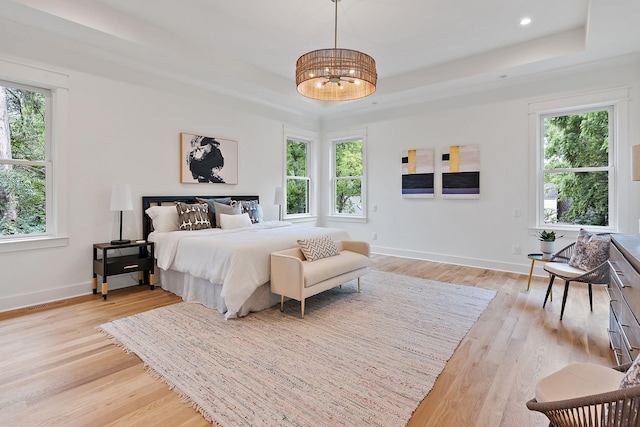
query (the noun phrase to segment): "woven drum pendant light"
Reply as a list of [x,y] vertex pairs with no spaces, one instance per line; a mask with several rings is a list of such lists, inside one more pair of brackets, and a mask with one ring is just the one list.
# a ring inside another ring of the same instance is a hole
[[337,4],[339,0],[330,0],[335,3],[334,49],[322,49],[309,52],[301,56],[296,62],[296,82],[298,92],[306,97],[326,101],[344,101],[353,100],[365,97],[376,91],[377,74],[375,62],[373,58],[366,54],[355,50],[337,48]]

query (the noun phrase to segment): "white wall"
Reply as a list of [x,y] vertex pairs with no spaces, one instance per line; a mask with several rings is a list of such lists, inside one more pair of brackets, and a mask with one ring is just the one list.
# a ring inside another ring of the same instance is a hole
[[[62,175],[65,184],[61,190],[67,200],[69,245],[63,247],[0,253],[0,311],[83,294],[91,293],[92,263],[92,243],[110,241],[118,235],[117,213],[109,211],[111,185],[115,183],[131,183],[135,211],[124,213],[123,238],[141,238],[141,195],[189,195],[258,194],[263,202],[265,219],[277,219],[277,207],[273,205],[274,189],[282,184],[283,152],[283,124],[317,131],[317,119],[282,115],[279,119],[272,117],[274,112],[263,113],[261,107],[226,98],[194,88],[150,79],[145,84],[134,84],[71,70],[58,70],[69,75],[67,140],[64,144],[65,149],[55,155],[66,168]],[[238,185],[212,184],[179,184],[179,135],[180,131],[238,140],[239,172]],[[109,277],[110,289],[137,283],[137,275]],[[4,61],[0,57],[0,79],[20,79],[8,71],[16,60]],[[30,64],[28,60],[18,60],[23,64]],[[145,80],[136,74],[135,79]]]
[[[368,223],[338,222],[321,218],[323,224],[346,228],[354,239],[369,240],[375,252],[528,273],[527,252],[538,251],[538,244],[529,228],[529,151],[527,107],[529,101],[623,86],[630,87],[628,139],[620,146],[618,206],[621,216],[618,232],[637,233],[640,214],[640,183],[630,182],[630,146],[640,143],[640,107],[637,99],[640,86],[640,59],[608,62],[583,69],[574,69],[522,81],[506,82],[430,102],[383,111],[375,111],[362,117],[331,118],[323,123],[323,132],[366,126],[368,134],[367,162],[369,217]],[[66,167],[67,223],[69,246],[0,254],[0,311],[91,292],[91,244],[110,240],[117,235],[116,214],[108,210],[111,184],[130,183],[136,201],[143,195],[194,194],[257,194],[263,199],[266,218],[277,218],[277,208],[271,204],[274,188],[282,183],[283,152],[282,125],[314,131],[319,129],[319,119],[286,114],[190,87],[143,76],[136,72],[113,79],[71,70],[55,70],[69,74],[67,142],[61,158]],[[407,200],[400,196],[400,159],[403,149],[434,147],[438,156],[445,147],[458,144],[479,144],[481,148],[481,198],[477,200]],[[178,135],[182,131],[234,139],[239,143],[239,185],[179,184]],[[134,213],[125,214],[124,237],[133,239],[141,234],[141,207],[137,201]],[[320,144],[320,195],[327,196],[329,146],[326,142]],[[114,287],[136,283],[133,278],[123,276],[109,283]],[[8,75],[0,57],[0,78],[20,77]],[[513,244],[522,246],[522,255],[511,254]],[[317,208],[321,217],[328,210],[325,202]],[[514,208],[521,211],[522,217],[513,217]],[[378,233],[378,240],[371,241],[372,232]],[[20,59],[21,63],[30,64],[32,60]]]
[[[539,245],[531,228],[535,221],[530,216],[530,205],[535,199],[529,192],[530,154],[528,102],[625,86],[630,87],[628,138],[621,140],[618,152],[620,166],[617,171],[619,223],[617,232],[637,234],[640,215],[640,183],[631,182],[630,167],[630,145],[640,144],[640,62],[637,56],[615,61],[564,71],[520,82],[506,82],[493,88],[391,111],[371,113],[367,118],[328,121],[324,125],[324,133],[346,127],[367,126],[367,164],[369,221],[365,223],[341,222],[328,218],[322,224],[346,228],[353,238],[370,241],[373,252],[526,273],[531,265],[525,254],[539,251]],[[459,200],[443,199],[437,194],[434,199],[402,199],[401,194],[401,158],[403,150],[417,148],[436,148],[436,191],[441,183],[439,157],[449,145],[479,144],[481,152],[481,195],[479,200]],[[573,241],[574,233],[557,242],[558,248]],[[324,163],[328,164],[329,143],[324,144]],[[512,245],[521,245],[521,255],[512,254]],[[514,215],[515,209],[521,213],[520,218]],[[379,239],[372,241],[374,231]]]

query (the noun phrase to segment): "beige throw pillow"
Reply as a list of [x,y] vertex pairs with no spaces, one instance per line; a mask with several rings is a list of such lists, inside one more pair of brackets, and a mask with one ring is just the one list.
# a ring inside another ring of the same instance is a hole
[[610,235],[600,235],[592,234],[583,229],[580,229],[574,249],[574,251],[569,261],[569,265],[576,268],[587,271],[592,270],[609,259],[610,247]]
[[313,261],[332,256],[339,255],[340,251],[334,241],[328,236],[322,236],[324,237],[311,238],[299,240],[297,241],[301,250],[308,261]]

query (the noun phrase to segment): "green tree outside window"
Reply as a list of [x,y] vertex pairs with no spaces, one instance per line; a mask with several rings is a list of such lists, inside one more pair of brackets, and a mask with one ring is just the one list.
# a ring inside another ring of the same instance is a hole
[[550,117],[546,117],[543,122],[544,138],[544,195],[545,201],[544,216],[545,223],[559,223],[592,226],[609,226],[609,109]]
[[308,159],[309,155],[308,150],[309,142],[292,139],[287,139],[287,181],[286,190],[287,204],[286,211],[287,215],[304,214],[309,214],[309,193],[310,179],[308,173]]
[[41,93],[19,88],[0,86],[0,236],[8,236],[37,234],[46,232],[46,176],[47,172],[45,146],[45,96]]
[[347,141],[337,142],[335,146],[335,209],[337,213],[344,214],[361,215],[363,211],[362,206],[362,186],[363,164],[363,144],[361,140]]

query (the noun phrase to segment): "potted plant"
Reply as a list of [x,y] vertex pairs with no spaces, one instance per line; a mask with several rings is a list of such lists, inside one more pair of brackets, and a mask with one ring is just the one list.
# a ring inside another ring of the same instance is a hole
[[556,238],[564,237],[562,236],[556,236],[556,231],[551,231],[541,230],[537,235],[538,240],[540,240],[540,249],[544,256],[544,258],[550,258],[553,253],[555,253],[555,242]]

